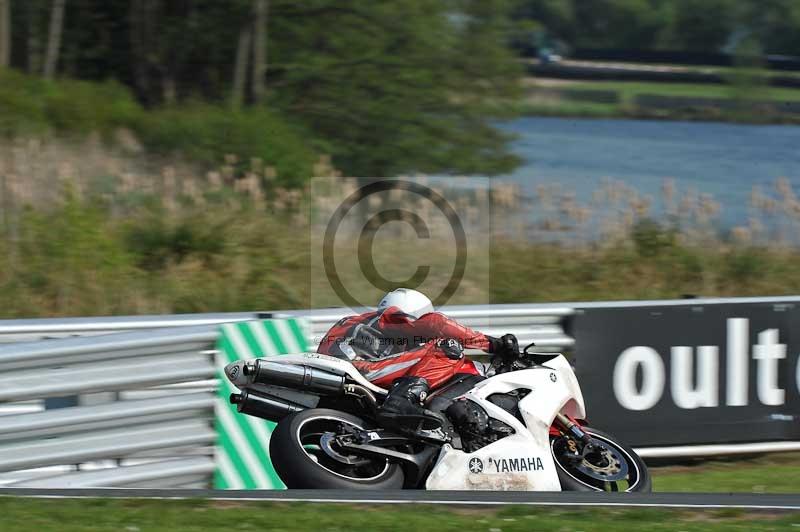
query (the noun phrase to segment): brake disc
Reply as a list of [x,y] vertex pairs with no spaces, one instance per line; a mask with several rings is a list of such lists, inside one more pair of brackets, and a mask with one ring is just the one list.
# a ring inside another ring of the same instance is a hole
[[584,452],[583,458],[572,465],[576,470],[594,479],[602,481],[617,481],[627,478],[629,468],[625,457],[616,449],[596,439],[591,439],[591,447],[588,452]]

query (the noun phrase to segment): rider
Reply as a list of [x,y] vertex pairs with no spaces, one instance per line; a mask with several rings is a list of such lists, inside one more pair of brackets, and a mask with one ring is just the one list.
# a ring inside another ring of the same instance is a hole
[[495,338],[473,330],[435,311],[429,298],[416,290],[400,288],[384,295],[376,310],[343,318],[333,326],[319,344],[317,352],[353,361],[354,366],[372,383],[390,390],[378,412],[378,421],[384,426],[403,430],[402,421],[431,415],[422,405],[431,389],[435,389],[458,373],[480,375],[473,362],[464,356],[463,348],[473,348],[496,354],[514,354],[518,352],[517,338],[510,334]]

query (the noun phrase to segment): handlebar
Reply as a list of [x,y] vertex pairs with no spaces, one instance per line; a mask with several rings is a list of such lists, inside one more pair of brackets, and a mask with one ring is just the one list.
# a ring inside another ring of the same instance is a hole
[[508,372],[533,366],[538,366],[560,355],[557,353],[542,353],[532,352],[531,349],[535,347],[535,343],[530,343],[525,348],[509,357],[508,355],[504,356],[498,354],[492,357],[490,364],[490,368],[495,370],[495,374]]

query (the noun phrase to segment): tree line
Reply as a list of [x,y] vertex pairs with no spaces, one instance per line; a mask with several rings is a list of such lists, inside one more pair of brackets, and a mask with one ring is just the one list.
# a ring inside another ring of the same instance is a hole
[[687,49],[713,51],[747,42],[751,49],[772,53],[800,54],[800,3],[795,0],[501,0],[403,0],[381,1],[343,0],[0,0],[0,65],[46,79],[114,80],[124,85],[145,108],[171,108],[199,101],[232,111],[265,108],[321,153],[330,153],[337,168],[351,174],[380,176],[408,172],[503,173],[519,163],[508,149],[509,137],[495,127],[495,120],[512,115],[514,106],[504,105],[519,94],[518,79],[525,72],[513,44],[538,39],[537,43],[560,42],[566,47]]
[[521,68],[507,43],[511,2],[504,0],[398,0],[386,3],[345,0],[1,0],[0,9],[0,64],[35,75],[100,81],[114,79],[129,87],[139,102],[149,109],[201,101],[237,108],[264,105],[304,132],[319,151],[331,154],[338,169],[360,175],[390,175],[406,171],[498,173],[512,169],[517,160],[505,149],[508,137],[494,128],[491,121],[507,112],[497,103],[514,96]]
[[560,42],[568,48],[609,48],[639,50],[655,49],[681,51],[739,53],[743,47],[750,53],[800,55],[800,3],[796,0],[522,0],[513,7],[516,20],[525,21],[521,27],[530,31],[544,33],[550,42]]

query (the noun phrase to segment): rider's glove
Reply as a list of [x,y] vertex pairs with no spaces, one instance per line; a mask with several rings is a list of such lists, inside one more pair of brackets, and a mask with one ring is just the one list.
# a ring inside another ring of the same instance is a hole
[[436,340],[435,344],[449,359],[458,360],[464,356],[463,347],[457,340],[450,338]]
[[512,359],[519,356],[519,346],[517,338],[512,334],[506,334],[499,338],[489,337],[490,345],[489,352],[500,356],[507,359]]

